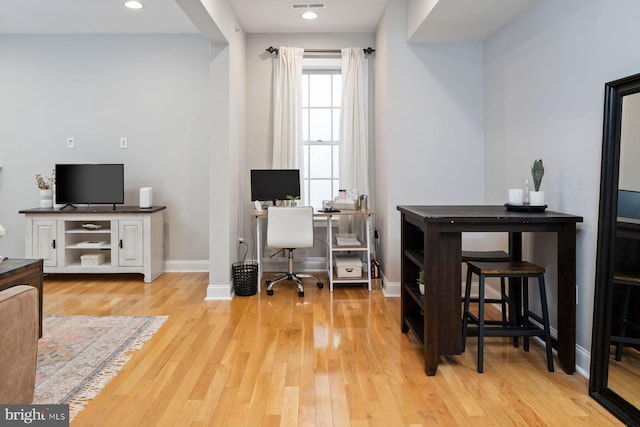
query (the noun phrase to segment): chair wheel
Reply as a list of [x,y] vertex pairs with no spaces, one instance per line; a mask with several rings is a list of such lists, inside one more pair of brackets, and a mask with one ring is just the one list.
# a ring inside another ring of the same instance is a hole
[[304,297],[304,291],[299,291],[298,294],[299,297]]
[[318,288],[321,289],[324,287],[324,286],[322,282],[318,282],[317,285]]
[[268,289],[267,291],[267,295],[271,296],[272,294],[273,296],[274,291],[272,289]]

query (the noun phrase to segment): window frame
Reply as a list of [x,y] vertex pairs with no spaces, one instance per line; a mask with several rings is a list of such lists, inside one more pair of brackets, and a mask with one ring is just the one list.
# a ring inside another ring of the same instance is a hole
[[[302,114],[315,108],[320,109],[330,109],[330,123],[332,138],[331,140],[322,140],[314,141],[303,138],[302,142],[304,155],[303,164],[303,173],[301,178],[303,189],[304,204],[311,206],[311,185],[313,181],[318,182],[329,181],[331,188],[331,199],[337,196],[339,184],[340,140],[340,128],[334,122],[336,119],[334,111],[336,110],[335,103],[333,99],[330,106],[300,105],[303,110]],[[342,74],[340,58],[305,58],[303,61],[303,75],[329,75],[333,76]],[[312,178],[310,168],[310,155],[312,146],[320,146],[331,147],[330,173],[331,177],[319,178]],[[303,135],[310,136],[310,121],[307,116],[303,121],[303,127],[306,122],[306,129],[303,129]],[[341,112],[342,107],[340,98],[337,109]],[[332,86],[331,93],[332,97],[335,92]],[[320,210],[321,206],[314,206],[316,208]],[[335,129],[338,135],[333,135]],[[340,121],[340,113],[337,120]],[[340,97],[341,93],[342,88],[340,88]]]

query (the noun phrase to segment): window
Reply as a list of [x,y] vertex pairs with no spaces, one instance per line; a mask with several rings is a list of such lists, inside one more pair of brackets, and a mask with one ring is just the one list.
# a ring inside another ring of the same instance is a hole
[[342,86],[341,73],[339,67],[321,69],[307,68],[303,69],[302,84],[302,117],[304,153],[303,170],[304,204],[321,210],[323,200],[331,200],[338,194],[339,176],[339,149],[340,109]]

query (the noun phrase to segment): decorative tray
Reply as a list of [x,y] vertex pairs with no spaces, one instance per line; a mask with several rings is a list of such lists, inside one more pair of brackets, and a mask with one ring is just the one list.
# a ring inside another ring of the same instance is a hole
[[86,223],[82,225],[83,228],[89,230],[97,230],[101,228],[102,226],[98,224],[88,223]]
[[545,205],[536,206],[532,206],[527,203],[525,203],[522,205],[512,205],[508,203],[505,203],[505,208],[506,206],[507,211],[522,212],[544,212],[547,207],[546,203]]

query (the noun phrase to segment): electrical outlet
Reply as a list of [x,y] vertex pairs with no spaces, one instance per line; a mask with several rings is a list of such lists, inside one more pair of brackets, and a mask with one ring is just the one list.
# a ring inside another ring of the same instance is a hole
[[127,137],[121,137],[120,140],[120,147],[121,149],[125,149],[128,148],[128,141]]
[[69,137],[68,139],[67,137],[67,148],[70,149],[74,149],[75,147],[75,139],[73,137]]

